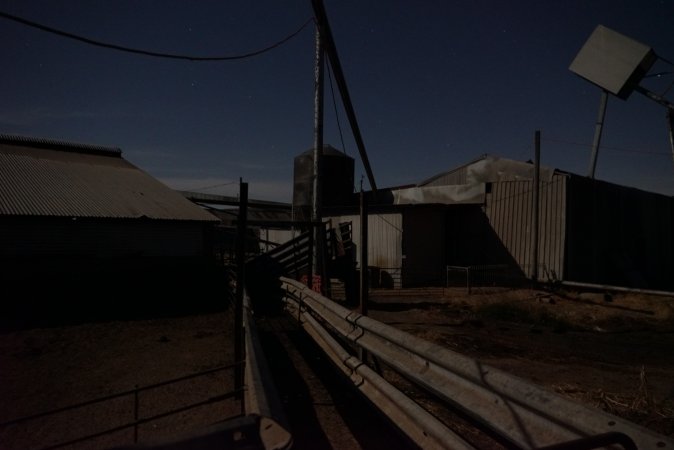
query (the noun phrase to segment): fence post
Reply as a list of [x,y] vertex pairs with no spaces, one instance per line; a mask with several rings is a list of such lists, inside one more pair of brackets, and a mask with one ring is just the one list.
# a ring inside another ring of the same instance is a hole
[[466,270],[466,282],[468,295],[472,294],[471,293],[471,288],[470,271],[471,267],[467,265]]
[[301,290],[299,294],[298,306],[298,310],[297,319],[299,324],[301,325],[302,323],[301,319],[301,315],[303,303],[303,293]]
[[245,275],[246,238],[247,224],[248,192],[248,183],[243,182],[240,178],[239,189],[240,189],[236,244],[237,277],[234,318],[234,343],[235,361],[238,365],[234,371],[234,379],[235,389],[238,393],[238,399],[244,398],[242,392],[244,385],[244,365],[245,353],[244,332],[243,327]]
[[139,410],[139,388],[137,383],[134,388],[134,444],[138,443],[138,430]]

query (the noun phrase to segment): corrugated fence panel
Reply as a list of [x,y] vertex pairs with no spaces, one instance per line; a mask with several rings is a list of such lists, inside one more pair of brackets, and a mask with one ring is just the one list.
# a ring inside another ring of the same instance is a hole
[[[487,197],[486,210],[491,226],[528,278],[532,275],[533,255],[532,241],[533,219],[533,180],[503,181],[493,183],[491,192]],[[550,182],[541,182],[540,190],[538,255],[539,259],[539,279],[548,280],[561,279],[563,274],[564,256],[566,190],[565,189],[566,177],[556,174]]]

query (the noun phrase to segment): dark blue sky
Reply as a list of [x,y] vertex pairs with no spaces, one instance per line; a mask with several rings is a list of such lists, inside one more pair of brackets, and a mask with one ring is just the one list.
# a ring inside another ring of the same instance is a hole
[[[390,1],[324,0],[375,176],[380,187],[414,183],[488,153],[521,160],[533,159],[533,131],[542,130],[542,164],[586,175],[600,94],[599,89],[570,72],[567,67],[598,23],[652,46],[660,56],[674,61],[674,0],[455,1],[447,0]],[[308,27],[284,46],[256,58],[230,62],[189,62],[157,59],[93,47],[0,19],[0,59],[4,62],[0,77],[0,132],[120,147],[128,160],[175,188],[192,189],[235,182],[241,177],[250,183],[251,197],[288,201],[291,196],[293,157],[312,146],[313,88],[313,27]],[[312,15],[310,0],[144,1],[66,1],[0,0],[2,11],[97,40],[162,52],[210,56],[242,53],[268,45],[295,30]],[[674,166],[668,141],[664,108],[636,93],[627,102],[610,97],[602,145],[627,150],[603,149],[599,156],[597,178],[674,196]],[[341,148],[329,90],[326,94],[326,142]],[[338,106],[348,154],[357,158],[357,151],[340,104]],[[674,75],[649,80],[647,85],[659,93],[674,81]],[[210,193],[237,194],[236,184],[203,190]],[[674,72],[674,67],[659,62],[654,69]],[[356,179],[364,172],[358,160]]]

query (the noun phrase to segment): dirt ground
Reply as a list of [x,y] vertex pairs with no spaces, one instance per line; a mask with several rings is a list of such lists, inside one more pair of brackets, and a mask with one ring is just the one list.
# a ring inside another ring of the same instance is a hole
[[[55,409],[204,371],[233,363],[232,328],[232,313],[228,311],[203,314],[140,320],[125,320],[23,330],[0,334],[0,422]],[[17,424],[0,428],[0,450],[28,450],[41,448],[130,423],[134,418],[134,395],[127,396]],[[138,418],[143,419],[233,391],[233,374],[231,370],[222,370],[192,379],[140,392]],[[139,426],[138,441],[167,438],[232,417],[240,413],[241,406],[237,400],[223,400]],[[106,448],[133,443],[133,427],[65,448],[78,449]]]
[[373,293],[370,315],[374,318],[531,381],[578,401],[620,416],[666,435],[674,436],[674,303],[674,299],[654,296],[557,291],[511,290],[494,288],[478,290],[469,296],[463,289],[446,289],[440,294],[435,291],[427,295],[395,296],[383,291]]
[[[461,289],[437,290],[379,291],[372,292],[371,317],[468,355],[585,403],[623,417],[664,434],[674,434],[674,298],[557,291],[553,293],[532,290],[482,289],[468,295]],[[123,320],[10,331],[0,334],[0,422],[100,397],[232,363],[232,311],[139,320]],[[0,449],[32,450],[130,422],[133,418],[133,395],[71,412],[0,428]],[[139,394],[139,417],[146,417],[233,390],[233,374],[227,370]],[[241,405],[235,401],[221,401],[139,427],[139,440],[170,436],[237,415]],[[126,430],[67,448],[106,448],[133,442],[133,429]]]

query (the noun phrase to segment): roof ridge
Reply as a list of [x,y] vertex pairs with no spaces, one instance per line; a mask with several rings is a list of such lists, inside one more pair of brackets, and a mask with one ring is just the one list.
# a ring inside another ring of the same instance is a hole
[[121,158],[122,152],[120,148],[78,143],[52,139],[29,137],[25,136],[2,134],[0,132],[0,144],[5,144],[29,147],[34,147],[76,153],[80,153]]

